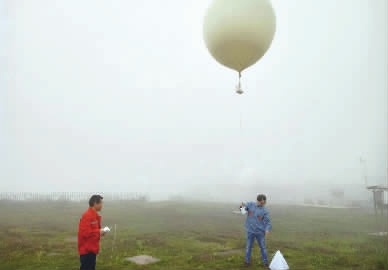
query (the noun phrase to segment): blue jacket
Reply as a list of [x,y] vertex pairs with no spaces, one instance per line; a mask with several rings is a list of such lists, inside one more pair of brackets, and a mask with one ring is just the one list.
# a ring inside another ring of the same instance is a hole
[[264,233],[267,231],[271,231],[272,227],[272,226],[269,213],[267,209],[263,206],[258,206],[256,202],[248,202],[244,204],[247,211],[247,216],[245,224],[245,228],[248,233]]

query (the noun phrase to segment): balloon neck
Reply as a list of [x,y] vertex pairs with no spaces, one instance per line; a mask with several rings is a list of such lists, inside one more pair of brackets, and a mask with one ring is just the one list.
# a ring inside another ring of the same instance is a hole
[[240,95],[244,93],[241,87],[241,72],[239,72],[238,83],[236,87],[236,93]]

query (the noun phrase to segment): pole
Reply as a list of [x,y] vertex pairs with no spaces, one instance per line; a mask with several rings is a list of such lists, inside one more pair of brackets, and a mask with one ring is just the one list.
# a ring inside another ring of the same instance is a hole
[[378,225],[377,210],[377,205],[376,190],[371,191],[373,192],[373,197],[374,207],[375,223],[375,224],[377,231],[379,226]]
[[[387,235],[388,233],[388,165],[387,167],[387,173],[386,177],[387,183],[387,188],[385,192],[385,193],[387,196],[387,203],[386,207],[387,211],[387,225],[386,223]],[[387,166],[388,164],[388,157],[387,158]],[[388,151],[387,150],[387,154],[388,156]]]
[[118,225],[114,224],[114,234],[112,243],[111,256],[111,263],[113,266],[113,255],[115,247],[116,237],[117,226]]

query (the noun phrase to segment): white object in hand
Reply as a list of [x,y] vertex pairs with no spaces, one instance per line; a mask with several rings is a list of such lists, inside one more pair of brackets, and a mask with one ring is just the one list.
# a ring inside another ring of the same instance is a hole
[[245,215],[247,212],[245,208],[246,207],[240,207],[240,210],[241,214]]
[[106,232],[110,232],[110,228],[106,226],[106,227],[103,228],[103,230],[106,234]]

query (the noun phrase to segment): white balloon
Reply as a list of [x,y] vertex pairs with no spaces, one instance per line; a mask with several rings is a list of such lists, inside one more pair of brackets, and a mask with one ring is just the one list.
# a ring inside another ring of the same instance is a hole
[[270,0],[213,0],[204,18],[203,33],[205,43],[211,55],[221,64],[236,71],[240,72],[259,61],[264,55],[270,47],[276,31],[276,18]]

